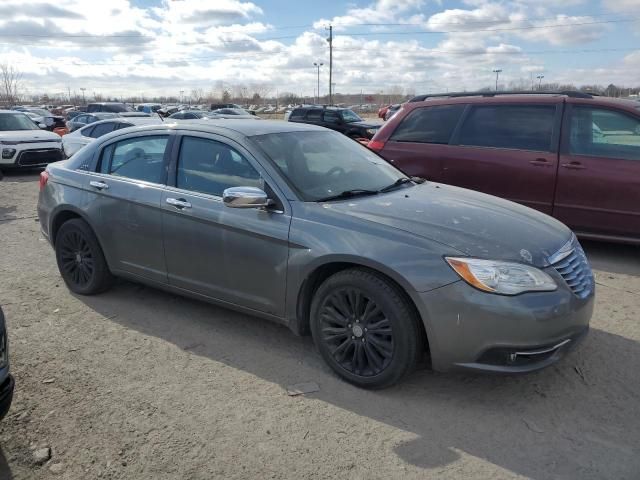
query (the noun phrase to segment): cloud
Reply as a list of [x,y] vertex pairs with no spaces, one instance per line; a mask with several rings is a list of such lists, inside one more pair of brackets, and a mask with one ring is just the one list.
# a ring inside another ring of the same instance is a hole
[[156,12],[169,21],[191,24],[223,25],[248,19],[255,15],[259,15],[263,14],[263,10],[255,4],[251,2],[245,2],[237,0],[217,0],[213,2],[209,0],[164,0],[163,8],[157,8]]
[[[400,15],[420,9],[425,2],[422,0],[378,0],[366,7],[350,8],[345,15],[340,16],[336,16],[331,19],[323,19],[316,21],[313,25],[315,29],[323,28],[329,24],[333,24],[336,31],[342,31],[351,26],[378,23],[394,23],[400,20]],[[425,17],[421,14],[412,15],[413,20],[417,23]]]
[[0,18],[9,19],[20,17],[32,17],[57,18],[80,19],[85,17],[77,12],[59,7],[50,3],[21,3],[6,3],[0,6]]

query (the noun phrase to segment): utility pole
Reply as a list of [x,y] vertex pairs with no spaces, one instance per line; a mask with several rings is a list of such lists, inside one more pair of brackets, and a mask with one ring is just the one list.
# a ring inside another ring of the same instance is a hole
[[83,105],[86,105],[85,96],[85,92],[86,88],[82,87],[79,89],[82,91]]
[[332,105],[332,50],[332,43],[333,39],[332,30],[332,25],[329,25],[329,36],[327,40],[329,43],[330,52],[329,73],[329,105]]
[[499,75],[502,71],[502,69],[494,69],[493,72],[494,73],[496,74],[496,79],[495,90],[498,91],[498,83]]
[[316,62],[315,61],[313,65],[317,68],[317,93],[316,102],[314,103],[318,104],[320,103],[319,99],[320,93],[319,95],[320,89],[320,80],[319,75],[320,71],[320,67],[323,66],[323,63]]
[[540,74],[536,77],[539,81],[538,90],[542,89],[541,88],[541,82],[544,77],[544,75]]

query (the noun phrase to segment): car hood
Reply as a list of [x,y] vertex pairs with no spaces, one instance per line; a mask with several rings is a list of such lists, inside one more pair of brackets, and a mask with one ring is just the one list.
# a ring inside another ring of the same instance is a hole
[[47,140],[59,142],[60,140],[60,136],[52,132],[40,129],[35,130],[29,130],[7,131],[0,131],[0,141],[15,141],[19,142],[36,141],[42,141]]
[[562,223],[542,213],[512,202],[470,190],[434,183],[427,183],[409,188],[402,188],[386,194],[366,197],[358,197],[348,200],[321,204],[323,208],[404,231],[451,247],[466,255],[481,258],[524,262],[540,267],[548,266],[548,258],[559,250],[571,237],[571,231]]

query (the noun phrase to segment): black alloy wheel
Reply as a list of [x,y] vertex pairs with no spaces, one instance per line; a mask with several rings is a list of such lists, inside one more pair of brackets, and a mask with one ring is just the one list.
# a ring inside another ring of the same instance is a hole
[[60,255],[61,261],[61,271],[68,281],[78,288],[82,288],[89,284],[95,275],[95,264],[93,255],[87,241],[79,231],[75,230],[66,231],[59,240]]
[[349,372],[359,376],[372,376],[380,374],[389,364],[394,354],[394,343],[392,327],[387,317],[374,300],[370,298],[359,289],[344,287],[335,291],[325,299],[320,309],[320,317],[322,341],[328,345],[331,355],[340,366]]
[[113,277],[108,267],[99,243],[91,227],[83,219],[75,218],[65,222],[56,233],[55,242],[56,259],[60,273],[68,287],[73,292],[84,295],[92,295],[106,290],[113,283]]
[[426,337],[420,325],[421,320],[408,295],[395,283],[381,273],[362,267],[355,267],[340,271],[327,278],[315,291],[310,310],[310,327],[314,342],[323,358],[332,369],[345,380],[364,388],[382,388],[395,384],[412,371],[425,351],[424,344]]

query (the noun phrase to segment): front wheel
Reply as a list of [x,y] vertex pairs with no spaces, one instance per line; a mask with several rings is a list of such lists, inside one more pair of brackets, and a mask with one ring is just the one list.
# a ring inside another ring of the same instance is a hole
[[89,226],[84,220],[78,218],[69,220],[62,225],[56,234],[55,245],[56,257],[59,270],[63,279],[70,290],[78,294],[89,295],[99,293],[107,289],[113,281],[113,277],[109,270],[97,238]]
[[328,278],[316,291],[311,306],[311,329],[314,341],[324,359],[335,372],[351,383],[366,388],[382,388],[396,383],[413,370],[423,351],[422,337],[415,310],[397,286],[378,273],[359,268],[341,271]]

